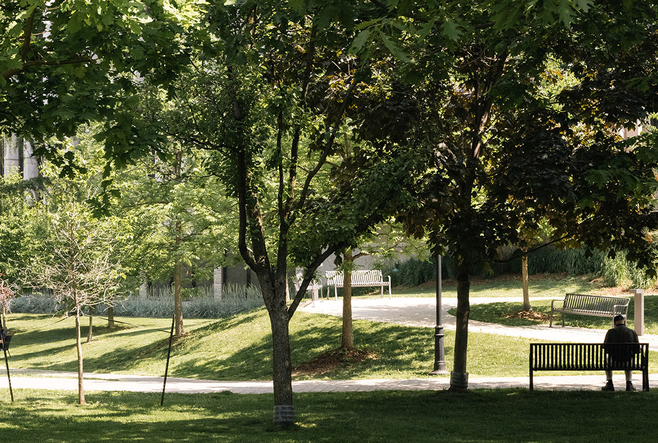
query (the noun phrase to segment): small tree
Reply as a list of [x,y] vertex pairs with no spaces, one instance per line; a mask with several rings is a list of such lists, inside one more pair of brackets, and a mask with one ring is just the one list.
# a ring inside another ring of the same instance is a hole
[[94,307],[102,303],[111,304],[111,300],[118,289],[122,271],[113,249],[116,238],[117,219],[108,217],[95,218],[89,201],[102,189],[96,160],[101,152],[81,143],[78,150],[82,153],[75,167],[80,173],[74,178],[59,178],[65,168],[47,162],[42,169],[42,174],[50,181],[43,198],[30,209],[28,220],[36,242],[40,242],[41,254],[33,254],[26,280],[36,289],[50,289],[58,301],[66,304],[66,315],[73,315],[75,319],[78,372],[79,404],[85,404],[83,380],[83,363],[80,320],[86,307],[91,314]]
[[182,290],[186,270],[201,279],[210,277],[209,272],[227,260],[225,251],[236,249],[231,240],[237,231],[236,218],[231,206],[222,193],[224,189],[208,172],[204,164],[204,153],[184,148],[173,142],[165,144],[159,156],[149,155],[117,175],[113,184],[121,191],[122,199],[112,211],[124,215],[128,221],[131,237],[124,251],[124,258],[130,264],[131,272],[143,281],[145,275],[150,280],[168,280],[173,276],[175,336],[180,337],[184,335],[182,304],[183,295]]
[[111,260],[111,238],[103,228],[102,222],[91,217],[90,212],[80,203],[68,202],[54,214],[50,214],[50,235],[44,248],[46,252],[34,261],[32,280],[38,287],[51,289],[58,301],[67,303],[67,315],[72,314],[75,318],[76,344],[78,363],[78,400],[80,404],[86,404],[83,383],[83,358],[81,342],[81,330],[80,319],[85,307],[91,308],[107,301],[118,287],[119,278],[118,265]]

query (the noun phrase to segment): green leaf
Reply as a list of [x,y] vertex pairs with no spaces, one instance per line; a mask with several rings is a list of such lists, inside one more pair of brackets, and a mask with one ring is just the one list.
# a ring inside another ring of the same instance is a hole
[[405,62],[412,62],[404,51],[395,44],[387,35],[380,31],[380,35],[385,45],[394,56],[398,59]]
[[457,28],[457,24],[453,20],[448,18],[442,26],[442,30],[443,34],[449,39],[453,41],[457,41],[463,32]]
[[356,26],[355,27],[356,30],[362,30],[366,28],[370,27],[376,24],[377,23],[382,21],[383,20],[379,18],[377,19],[376,19],[365,21],[361,23]]
[[419,29],[418,34],[420,38],[421,41],[425,39],[429,34],[434,26],[435,22],[435,20],[431,20],[426,24]]
[[366,30],[361,31],[354,40],[351,47],[351,51],[360,51],[364,46],[366,42],[367,42],[370,35],[370,31],[368,29],[364,29]]
[[576,2],[579,8],[584,12],[588,12],[591,6],[591,1],[589,0],[576,0]]

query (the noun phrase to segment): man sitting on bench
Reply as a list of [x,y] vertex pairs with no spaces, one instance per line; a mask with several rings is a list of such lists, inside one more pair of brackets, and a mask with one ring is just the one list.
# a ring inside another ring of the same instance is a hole
[[[639,343],[638,336],[636,332],[626,326],[626,320],[624,316],[619,314],[614,317],[614,323],[615,327],[607,331],[604,341],[604,343]],[[607,351],[609,361],[621,362],[630,361],[632,358],[632,354],[628,352],[624,352],[617,347]],[[604,391],[614,391],[612,370],[608,369],[606,371],[607,384],[601,389]],[[625,370],[626,384],[626,391],[636,391],[632,383],[632,370]]]

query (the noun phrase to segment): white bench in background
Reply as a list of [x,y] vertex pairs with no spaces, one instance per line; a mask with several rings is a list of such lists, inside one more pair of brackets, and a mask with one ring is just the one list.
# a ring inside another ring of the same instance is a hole
[[[381,297],[383,297],[384,291],[384,286],[388,287],[389,298],[392,298],[391,289],[391,278],[389,275],[387,281],[384,280],[381,271],[377,270],[356,270],[351,273],[351,287],[360,287],[379,286],[381,289]],[[334,286],[335,298],[337,299],[337,287],[343,287],[344,276],[342,271],[326,271],[325,276],[327,280],[327,286]]]

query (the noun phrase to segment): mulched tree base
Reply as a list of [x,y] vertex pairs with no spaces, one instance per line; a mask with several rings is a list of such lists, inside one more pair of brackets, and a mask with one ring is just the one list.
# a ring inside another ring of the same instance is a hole
[[310,375],[319,375],[331,372],[337,369],[348,367],[355,363],[359,363],[368,360],[373,360],[378,358],[378,354],[374,350],[351,348],[353,349],[338,348],[319,355],[310,360],[299,365],[293,369],[293,376]]

